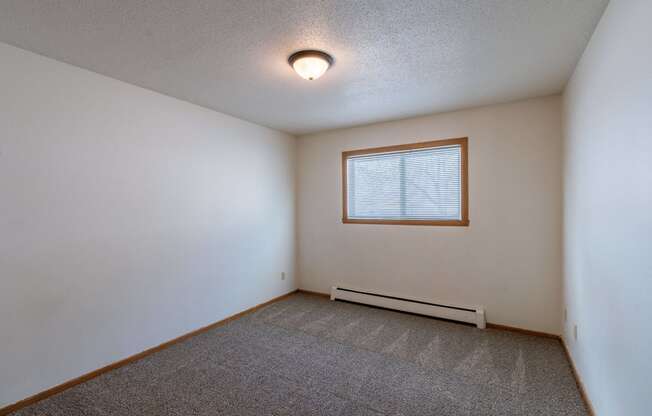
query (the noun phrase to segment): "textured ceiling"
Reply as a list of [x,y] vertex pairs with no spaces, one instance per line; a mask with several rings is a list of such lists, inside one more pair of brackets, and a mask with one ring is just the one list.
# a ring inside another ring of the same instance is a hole
[[[257,123],[297,134],[557,93],[561,91],[572,72],[608,0],[302,0],[102,0],[4,0],[0,2],[0,41]],[[337,62],[321,79],[311,82],[299,78],[286,63],[287,55],[302,48],[316,48],[330,52]]]

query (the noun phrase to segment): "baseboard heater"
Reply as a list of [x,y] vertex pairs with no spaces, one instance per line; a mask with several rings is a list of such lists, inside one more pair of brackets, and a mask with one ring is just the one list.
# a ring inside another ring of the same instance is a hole
[[390,309],[451,320],[475,324],[479,328],[484,329],[486,326],[485,313],[484,308],[454,305],[447,304],[419,299],[402,297],[386,294],[376,293],[365,290],[354,289],[334,286],[332,287],[330,296],[331,300],[341,300],[370,305]]

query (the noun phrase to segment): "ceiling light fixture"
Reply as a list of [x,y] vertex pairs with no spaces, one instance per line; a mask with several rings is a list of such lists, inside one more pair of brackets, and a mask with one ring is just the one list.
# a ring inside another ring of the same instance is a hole
[[316,50],[302,50],[293,54],[288,58],[288,62],[301,77],[307,80],[315,80],[322,76],[329,68],[333,63],[333,57],[324,52]]

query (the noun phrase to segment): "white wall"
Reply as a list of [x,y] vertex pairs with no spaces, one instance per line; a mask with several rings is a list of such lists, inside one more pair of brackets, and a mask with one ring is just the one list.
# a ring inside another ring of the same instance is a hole
[[[293,137],[5,45],[0,46],[0,407],[295,289],[295,141]],[[289,275],[283,282],[279,276],[283,270]]]
[[[565,158],[564,169],[565,198],[564,219],[564,289],[568,320],[564,326],[564,336],[592,402],[598,415],[649,415],[652,365],[652,51],[650,44],[652,37],[652,2],[648,0],[612,0],[609,5],[565,92],[564,99]],[[578,340],[573,337],[573,324],[578,324]]]
[[[560,334],[561,278],[561,97],[545,98],[310,135],[299,138],[298,165],[299,202],[298,209],[300,288],[327,293],[332,285],[341,284],[451,302],[485,305],[489,322]],[[341,151],[446,138],[469,136],[470,227],[452,227],[341,224]]]

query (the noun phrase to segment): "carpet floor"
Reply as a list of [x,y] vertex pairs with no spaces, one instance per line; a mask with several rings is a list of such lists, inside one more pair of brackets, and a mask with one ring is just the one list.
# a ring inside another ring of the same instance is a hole
[[305,294],[296,294],[228,324],[184,341],[124,367],[114,370],[19,411],[13,415],[161,415],[435,415],[440,416],[457,415],[588,415],[562,347],[557,340],[492,329],[482,330],[459,324],[342,302]]

